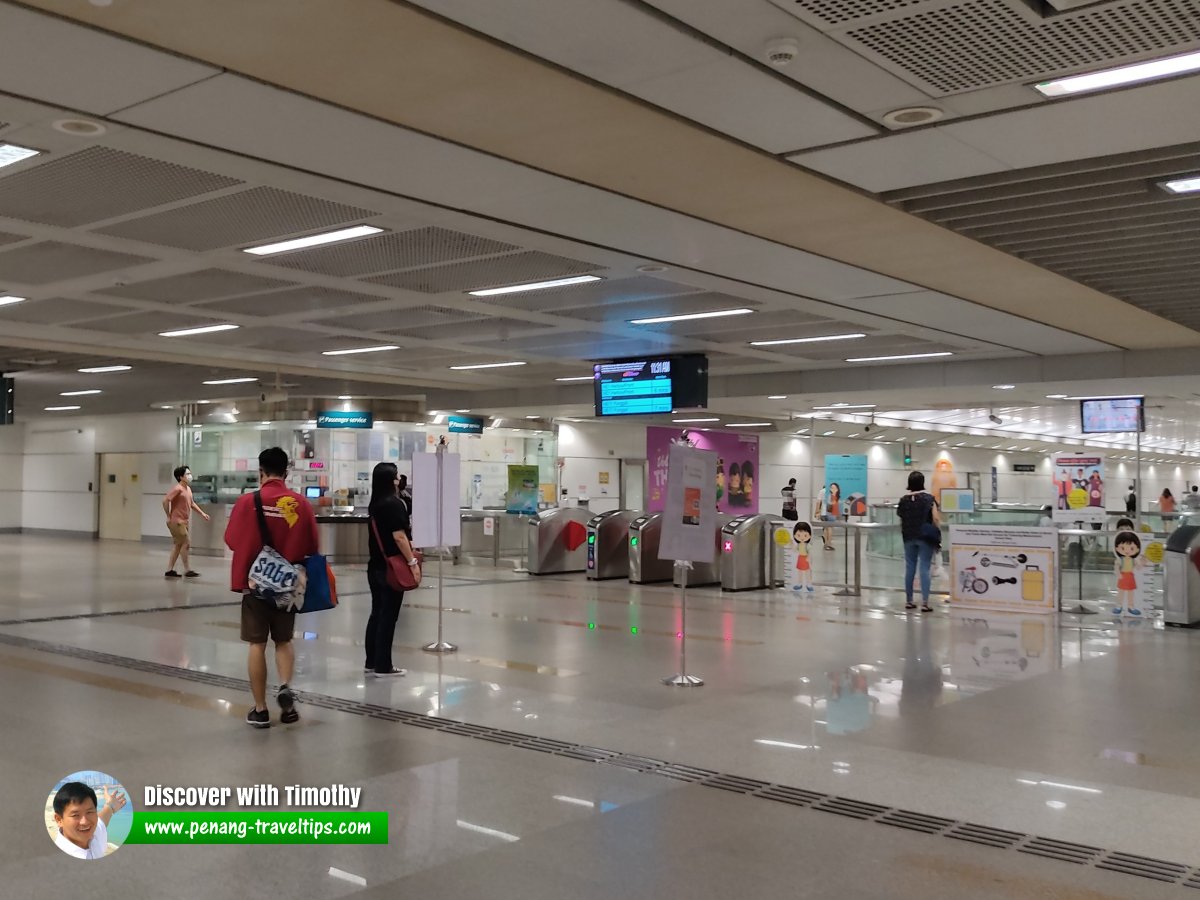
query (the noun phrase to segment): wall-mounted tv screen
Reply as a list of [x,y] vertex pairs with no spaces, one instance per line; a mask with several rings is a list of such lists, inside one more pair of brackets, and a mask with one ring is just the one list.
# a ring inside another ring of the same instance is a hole
[[1144,397],[1125,397],[1123,398],[1101,398],[1081,400],[1081,431],[1086,434],[1101,433],[1140,432],[1145,430]]
[[679,409],[705,407],[708,399],[708,373],[707,358],[702,355],[682,355],[600,363],[594,366],[595,412],[596,416],[609,416],[666,413]]

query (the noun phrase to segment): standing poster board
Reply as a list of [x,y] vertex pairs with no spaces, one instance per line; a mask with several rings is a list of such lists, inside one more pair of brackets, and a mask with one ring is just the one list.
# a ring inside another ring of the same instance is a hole
[[[438,494],[438,453],[414,453],[412,460],[412,512],[413,546],[421,548],[453,547],[461,544],[461,523],[459,499],[461,458],[459,454],[443,453],[442,458],[442,492]],[[441,540],[438,534],[439,508],[442,522]]]
[[838,500],[838,509],[835,514],[840,518],[843,514],[847,516],[858,517],[867,515],[868,493],[868,461],[866,455],[828,454],[825,458],[825,485],[827,501],[836,490]]
[[1002,526],[950,525],[950,559],[951,601],[955,606],[988,610],[1048,614],[1057,609],[1058,565],[1058,533],[1056,529]]
[[1065,525],[1081,522],[1088,524],[1105,523],[1106,519],[1104,465],[1104,457],[1060,454],[1052,457],[1053,521]]
[[[506,511],[513,514],[536,515],[538,511],[539,493],[539,470],[537,466],[521,465],[508,465],[508,485]],[[585,491],[581,491],[581,499],[586,499]]]
[[658,558],[665,560],[700,562],[711,562],[715,554],[715,539],[717,526],[716,489],[717,454],[711,451],[701,450],[682,444],[674,444],[669,447],[665,506]]

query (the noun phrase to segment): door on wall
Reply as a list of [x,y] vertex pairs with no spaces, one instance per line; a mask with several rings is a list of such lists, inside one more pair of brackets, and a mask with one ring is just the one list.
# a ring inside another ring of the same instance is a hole
[[141,541],[142,488],[139,477],[139,458],[137,454],[100,454],[99,537],[105,539]]
[[621,460],[621,471],[620,508],[628,510],[641,511],[645,510],[646,460]]

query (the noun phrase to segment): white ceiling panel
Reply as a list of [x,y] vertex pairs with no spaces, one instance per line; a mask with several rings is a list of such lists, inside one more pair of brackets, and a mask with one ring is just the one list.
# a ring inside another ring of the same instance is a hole
[[126,307],[122,307],[91,300],[81,300],[66,298],[49,298],[12,305],[0,306],[0,320],[51,325],[67,324],[131,311]]
[[115,252],[54,241],[44,241],[34,244],[24,244],[0,253],[0,280],[33,285],[46,284],[136,266],[155,261],[147,257]]
[[[102,116],[217,74],[220,70],[89,29],[83,29],[62,20],[5,3],[0,4],[0,81],[5,91]],[[56,65],[46,65],[47,47],[54,50]]]
[[954,138],[947,129],[930,129],[903,133],[840,147],[798,154],[788,157],[792,162],[876,193],[912,186],[998,172],[1010,168],[1007,164],[974,147]]

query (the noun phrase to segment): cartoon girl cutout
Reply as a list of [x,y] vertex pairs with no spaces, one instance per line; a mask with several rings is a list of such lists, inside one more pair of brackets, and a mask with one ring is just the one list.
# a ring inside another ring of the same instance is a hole
[[792,590],[814,593],[809,547],[812,537],[812,529],[809,522],[798,522],[793,528],[793,540],[796,546],[796,563],[797,577]]
[[1117,534],[1114,543],[1114,553],[1116,557],[1114,568],[1117,578],[1117,604],[1113,609],[1113,615],[1128,614],[1132,616],[1142,616],[1142,611],[1138,605],[1138,585],[1136,572],[1144,567],[1144,561],[1141,557],[1141,543],[1137,535],[1131,531],[1124,531]]

